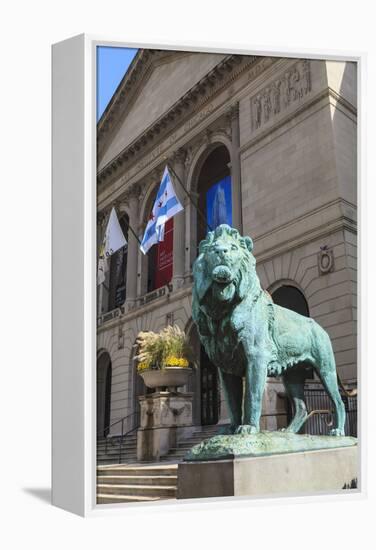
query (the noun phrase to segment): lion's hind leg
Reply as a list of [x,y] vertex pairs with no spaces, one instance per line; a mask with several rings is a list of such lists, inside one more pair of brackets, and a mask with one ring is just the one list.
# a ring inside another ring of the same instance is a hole
[[321,328],[321,327],[316,329],[316,354],[315,369],[325,388],[333,404],[335,413],[335,427],[330,431],[330,435],[337,436],[342,436],[346,434],[344,430],[346,414],[344,405],[339,391],[335,359],[330,339],[327,333]]
[[284,431],[294,433],[298,433],[306,420],[307,416],[307,409],[304,396],[304,386],[306,375],[304,367],[301,371],[298,366],[289,370],[288,370],[283,374],[282,379],[288,396],[290,400],[294,413],[294,415],[290,423]]
[[346,414],[344,405],[339,391],[337,379],[337,374],[335,368],[334,357],[333,359],[333,365],[321,365],[320,369],[317,369],[317,373],[321,380],[334,406],[335,415],[335,427],[330,431],[330,435],[339,436],[345,435],[344,427]]

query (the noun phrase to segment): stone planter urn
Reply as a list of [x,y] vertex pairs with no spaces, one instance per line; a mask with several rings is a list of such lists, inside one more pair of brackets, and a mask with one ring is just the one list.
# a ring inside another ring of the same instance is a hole
[[176,392],[178,387],[186,385],[193,369],[188,367],[172,367],[165,367],[162,369],[151,369],[145,370],[139,373],[143,379],[146,386],[157,390],[167,387],[170,392]]

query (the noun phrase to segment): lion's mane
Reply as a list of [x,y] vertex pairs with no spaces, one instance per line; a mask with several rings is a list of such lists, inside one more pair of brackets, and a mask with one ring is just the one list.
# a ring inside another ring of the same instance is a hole
[[[208,263],[207,256],[216,244],[219,239],[223,240],[230,245],[234,242],[240,252],[236,265],[232,266],[233,272],[233,283],[235,286],[235,294],[233,302],[229,307],[234,307],[235,304],[243,300],[247,295],[252,294],[257,295],[261,290],[255,267],[256,262],[252,253],[253,247],[253,241],[249,236],[242,237],[237,230],[227,225],[222,224],[213,231],[209,232],[204,240],[200,243],[198,256],[193,267],[194,281],[192,311],[193,319],[198,324],[199,332],[203,335],[207,333],[207,324],[205,317],[217,318],[226,313],[226,309],[223,304],[216,305],[210,295],[209,291],[213,283],[213,278]],[[210,302],[211,309],[208,304]]]

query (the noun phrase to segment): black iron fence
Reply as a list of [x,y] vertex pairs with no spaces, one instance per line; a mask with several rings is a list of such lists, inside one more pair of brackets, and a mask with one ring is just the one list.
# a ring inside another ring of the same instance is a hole
[[[311,388],[307,387],[304,391],[308,413],[312,413],[303,427],[301,432],[316,435],[327,435],[332,427],[334,419],[333,405],[325,390],[320,388]],[[357,437],[357,396],[348,396],[342,393],[341,396],[345,406],[346,415],[345,430],[345,435]]]

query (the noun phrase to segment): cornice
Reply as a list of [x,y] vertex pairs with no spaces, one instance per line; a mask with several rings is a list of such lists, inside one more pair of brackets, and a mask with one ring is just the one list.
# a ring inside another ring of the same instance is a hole
[[110,129],[112,129],[113,123],[118,117],[120,113],[124,108],[124,103],[125,99],[129,102],[137,85],[151,66],[152,61],[159,52],[156,50],[140,50],[136,55],[114,94],[110,102],[101,117],[97,125],[97,139],[99,144]]
[[[122,171],[127,169],[150,151],[178,125],[184,123],[185,119],[190,117],[215,95],[234,80],[251,65],[254,65],[263,58],[252,56],[228,55],[187,92],[165,113],[160,117],[104,167],[99,171],[97,181],[100,186],[108,183],[119,176]],[[256,76],[260,75],[259,71]]]
[[103,152],[110,137],[127,114],[131,109],[137,97],[137,92],[141,83],[145,82],[152,72],[152,69],[158,66],[189,54],[189,52],[179,52],[156,50],[147,49],[149,50],[140,50],[132,62],[97,125],[97,143],[98,157]]

